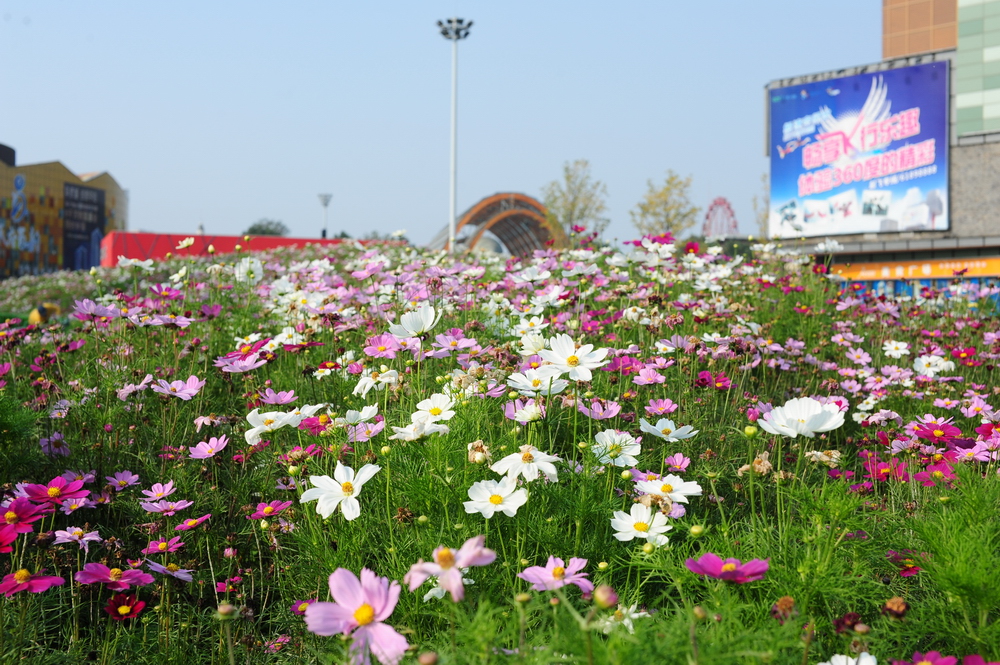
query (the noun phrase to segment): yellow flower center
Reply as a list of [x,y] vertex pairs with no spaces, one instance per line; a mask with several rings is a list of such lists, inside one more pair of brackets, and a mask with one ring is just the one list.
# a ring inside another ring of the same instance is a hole
[[491,504],[496,505],[500,505],[503,501],[503,496],[496,494],[490,496],[489,500]]
[[123,605],[116,608],[120,616],[124,616],[130,613],[132,608],[127,605]]
[[634,525],[634,530],[642,532],[648,532],[649,528],[649,524],[644,522],[636,522]]
[[730,572],[736,570],[737,566],[735,564],[731,563],[727,563],[723,565],[721,570],[724,572]]
[[559,580],[563,579],[565,576],[565,568],[561,566],[556,566],[552,571],[552,575],[554,579]]
[[386,351],[386,348],[388,348],[384,346],[380,346],[376,348],[378,348],[378,351],[382,352]]
[[613,619],[618,622],[619,622],[623,621],[625,617],[623,612],[620,610],[616,610],[613,615]]
[[442,413],[442,409],[438,407],[431,407],[433,408],[429,409],[429,413],[434,416],[438,416]]
[[263,422],[264,426],[269,427],[276,421],[273,419],[264,419]]
[[945,476],[944,475],[942,471],[937,470],[931,473],[931,475],[936,479],[941,479]]
[[29,581],[31,577],[30,571],[26,569],[18,569],[14,574],[14,578],[15,582],[19,584],[23,584]]
[[660,489],[661,489],[661,493],[668,494],[674,491],[674,489],[672,485],[668,484],[663,484]]
[[523,463],[528,464],[533,462],[534,458],[531,452],[524,452],[521,457]]
[[933,435],[937,437],[940,437],[944,435],[944,434],[943,430],[939,429],[935,429],[934,431],[933,429]]
[[579,365],[579,358],[574,355],[570,355],[566,360],[566,365],[571,367],[575,367]]
[[83,536],[85,532],[81,529],[75,529],[72,533],[75,537],[79,538]]
[[342,485],[342,492],[347,496],[351,496],[354,492],[354,485],[350,482],[343,482]]
[[112,581],[119,581],[123,574],[123,570],[116,568],[114,568],[109,571],[109,576]]
[[622,446],[618,444],[614,444],[608,447],[608,456],[613,459],[619,456],[623,451]]
[[435,558],[439,566],[443,568],[449,568],[454,565],[455,559],[453,552],[450,548],[441,548],[438,552]]
[[7,511],[4,516],[5,522],[8,524],[13,524],[18,522],[18,515],[13,511]]
[[662,435],[668,436],[674,431],[670,428],[666,427],[661,430]]
[[178,564],[172,563],[171,563],[166,566],[167,570],[173,573],[177,572],[180,568]]
[[542,382],[540,381],[542,380],[535,378],[537,379],[532,380],[532,387],[536,388],[540,386]]
[[371,605],[364,603],[354,612],[354,617],[360,627],[361,626],[368,625],[374,621],[375,613]]
[[309,605],[310,604],[306,602],[302,602],[297,608],[299,612],[305,612]]
[[191,527],[196,526],[199,522],[195,519],[190,519],[185,522],[186,526]]
[[273,506],[266,506],[262,511],[265,515],[269,515],[273,513],[275,511],[274,510]]
[[168,543],[164,541],[161,541],[157,546],[160,552],[165,551],[166,551],[168,547]]
[[51,498],[56,498],[62,495],[62,489],[59,487],[49,487],[47,490],[47,496]]

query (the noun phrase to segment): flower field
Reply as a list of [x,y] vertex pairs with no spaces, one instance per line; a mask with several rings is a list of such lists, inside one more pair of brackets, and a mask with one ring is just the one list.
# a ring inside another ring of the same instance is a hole
[[[669,237],[648,237],[619,249],[586,244],[521,260],[430,253],[404,245],[313,247],[219,257],[177,255],[162,263],[122,260],[115,269],[4,281],[0,342],[0,662],[199,663],[643,663],[699,665],[744,663],[974,665],[1000,661],[1000,419],[998,290],[962,282],[897,299],[874,296],[835,279],[814,258],[765,244],[733,257],[719,244],[676,246]],[[62,307],[46,321],[28,325],[28,311],[45,301]]]

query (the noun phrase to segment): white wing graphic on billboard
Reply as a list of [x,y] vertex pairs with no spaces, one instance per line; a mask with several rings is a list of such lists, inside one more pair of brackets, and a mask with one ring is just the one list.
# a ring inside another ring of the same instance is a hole
[[830,115],[826,115],[821,122],[824,132],[819,138],[834,136],[840,136],[843,141],[842,157],[847,157],[856,152],[861,152],[861,138],[863,129],[867,126],[887,119],[891,114],[891,103],[888,99],[888,87],[880,75],[872,79],[871,88],[866,100],[861,109],[844,111],[838,114],[835,118]]

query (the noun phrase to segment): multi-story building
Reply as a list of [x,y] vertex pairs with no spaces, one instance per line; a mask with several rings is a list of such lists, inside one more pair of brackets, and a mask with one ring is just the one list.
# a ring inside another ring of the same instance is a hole
[[0,144],[0,277],[49,272],[62,269],[83,269],[100,265],[100,245],[104,235],[113,230],[127,230],[128,193],[107,172],[75,174],[60,162],[52,162],[17,166],[15,150]]
[[[830,254],[847,277],[869,281],[912,279],[941,280],[957,275],[979,279],[1000,277],[1000,0],[883,0],[882,62],[773,81],[767,85],[769,148],[772,166],[771,237],[810,247],[827,236],[839,241]],[[771,119],[803,107],[806,98],[819,110],[794,119],[792,130],[783,132]],[[838,105],[854,94],[855,106],[837,115]],[[855,217],[844,216],[853,206]]]

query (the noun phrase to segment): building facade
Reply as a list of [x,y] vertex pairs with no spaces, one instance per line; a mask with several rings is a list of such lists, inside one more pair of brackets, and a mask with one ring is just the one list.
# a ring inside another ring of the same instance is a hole
[[127,193],[109,173],[74,174],[60,162],[52,162],[17,166],[14,151],[6,146],[0,146],[0,277],[45,273],[63,269],[85,269],[100,265],[100,243],[110,230],[127,230],[128,206]]
[[[945,230],[900,224],[865,233],[830,233],[840,246],[829,251],[831,260],[847,277],[868,281],[964,278],[990,280],[1000,277],[1000,0],[883,0],[883,58],[882,62],[773,81],[767,85],[769,104],[775,92],[860,74],[878,75],[887,71],[931,63],[944,63],[948,65],[947,128],[939,138],[938,155],[947,150],[947,179],[944,211],[949,221]],[[783,243],[811,248],[823,237],[795,239],[785,233]],[[773,129],[769,126],[769,154],[783,145],[775,141]],[[886,151],[906,142],[900,141],[886,147]],[[876,183],[866,183],[868,187],[877,189]],[[775,233],[772,214],[772,238]]]

